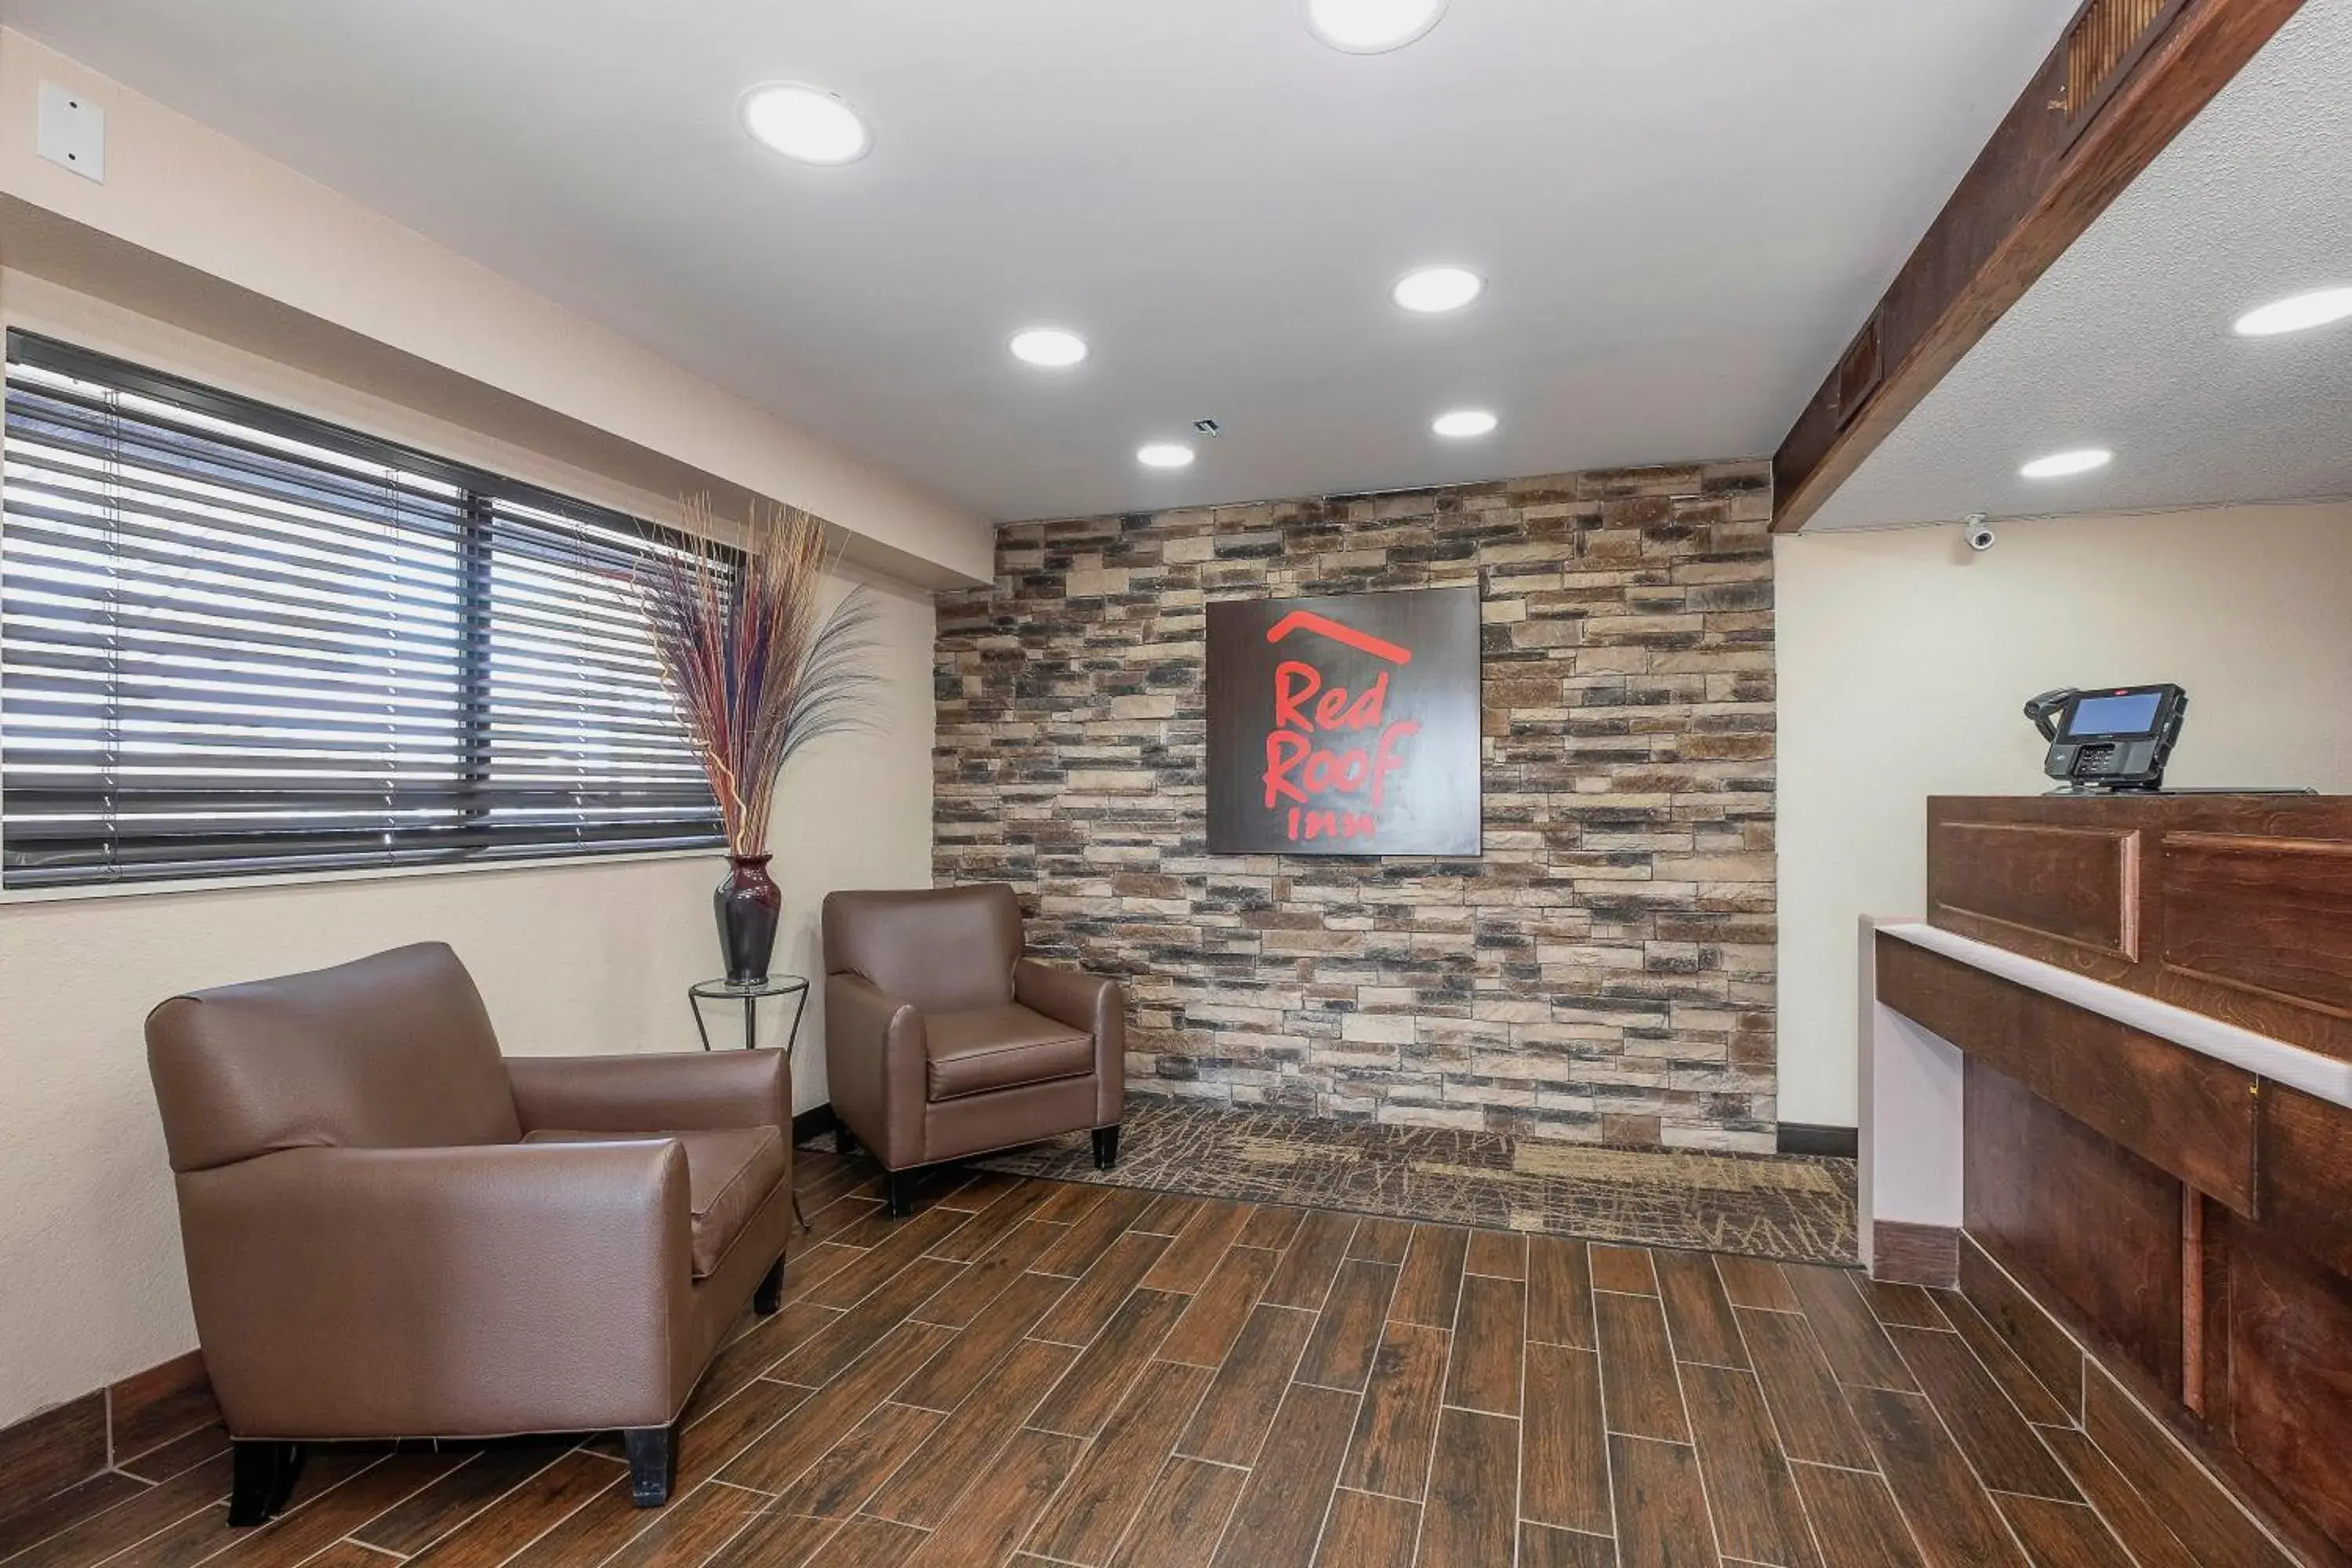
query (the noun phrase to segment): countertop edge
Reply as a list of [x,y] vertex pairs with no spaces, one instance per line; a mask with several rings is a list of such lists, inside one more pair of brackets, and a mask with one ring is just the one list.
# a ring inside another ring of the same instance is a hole
[[1916,921],[1878,922],[1877,931],[1964,963],[2347,1109],[2352,1109],[2352,1064],[2131,991]]

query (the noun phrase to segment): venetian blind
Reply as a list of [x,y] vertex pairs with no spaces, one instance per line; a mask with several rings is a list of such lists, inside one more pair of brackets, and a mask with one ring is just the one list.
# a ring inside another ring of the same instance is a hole
[[664,542],[649,525],[488,473],[22,332],[10,332],[0,499],[0,885],[14,889],[700,847],[721,843],[716,807],[665,694],[631,576]]

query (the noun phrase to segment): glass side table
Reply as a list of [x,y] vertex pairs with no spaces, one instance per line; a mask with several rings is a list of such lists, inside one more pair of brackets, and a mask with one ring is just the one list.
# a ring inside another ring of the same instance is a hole
[[[798,975],[775,974],[760,983],[740,985],[722,979],[696,983],[689,987],[689,1004],[703,1050],[713,1049],[702,1006],[706,1001],[741,1001],[743,1011],[744,1049],[757,1048],[758,1005],[764,999],[789,996],[793,998],[793,1010],[784,1047],[790,1065],[795,1071],[797,1037],[810,988],[809,980]],[[811,1227],[802,1211],[796,1186],[791,1197],[796,1221],[803,1231]],[[787,1139],[791,1138],[791,1128],[783,1129]]]
[[788,1055],[793,1051],[811,983],[802,976],[779,974],[751,984],[738,984],[722,979],[697,983],[689,987],[689,1002],[702,1047],[706,1051],[712,1048],[702,1007],[704,1001],[739,1000],[743,1004],[745,1049],[757,1048],[757,1013],[759,1002],[774,997],[793,996],[794,1007],[785,1046]]

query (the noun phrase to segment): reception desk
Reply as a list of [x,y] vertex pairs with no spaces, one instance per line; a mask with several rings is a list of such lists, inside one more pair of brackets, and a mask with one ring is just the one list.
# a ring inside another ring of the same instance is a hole
[[[1874,1276],[1959,1288],[2090,1437],[2125,1469],[2183,1466],[2165,1492],[2206,1483],[2189,1452],[2261,1516],[2276,1539],[2213,1537],[2195,1555],[2211,1561],[2344,1563],[2352,1548],[2352,800],[2314,797],[2164,796],[2146,798],[1938,798],[1929,802],[1927,918],[1864,921],[1862,949],[1864,1247]],[[2210,1527],[2228,1535],[2225,1500]]]

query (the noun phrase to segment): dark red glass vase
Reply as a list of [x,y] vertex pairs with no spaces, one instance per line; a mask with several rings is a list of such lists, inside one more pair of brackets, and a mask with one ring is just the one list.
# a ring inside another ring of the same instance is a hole
[[767,869],[772,857],[730,857],[730,871],[714,892],[714,909],[730,984],[754,985],[767,981],[781,914],[782,894]]

